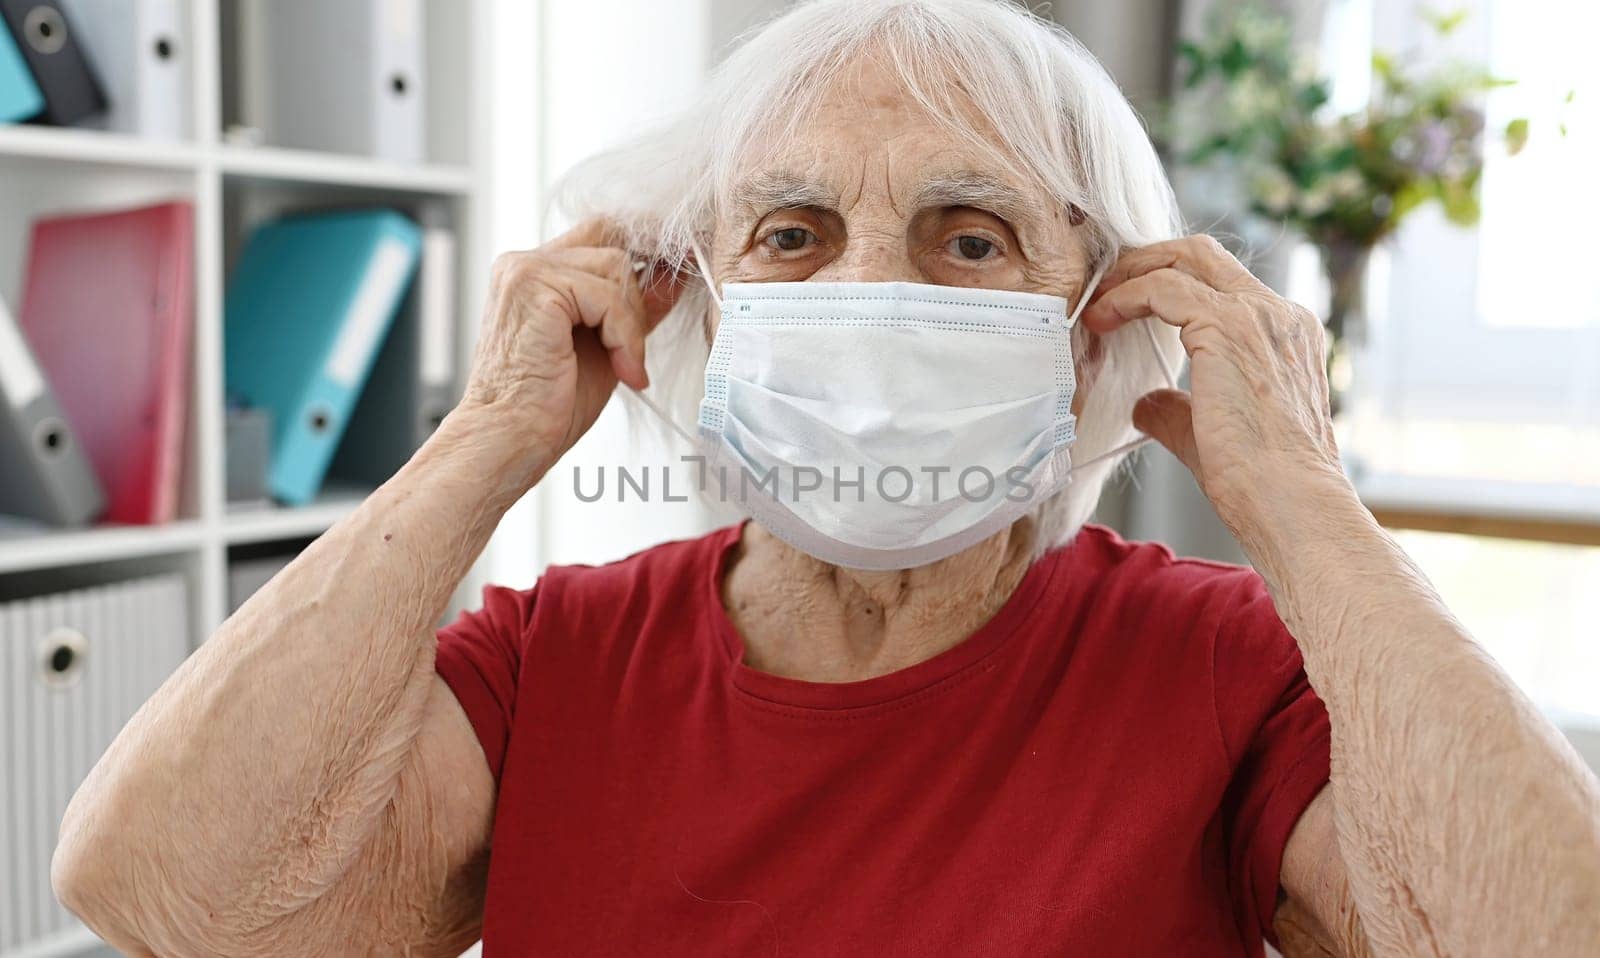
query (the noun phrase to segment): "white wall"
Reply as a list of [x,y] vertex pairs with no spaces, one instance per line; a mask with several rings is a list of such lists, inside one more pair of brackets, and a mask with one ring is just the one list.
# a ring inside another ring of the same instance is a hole
[[[687,105],[701,87],[711,63],[735,36],[785,6],[785,0],[607,0],[603,2],[498,0],[500,11],[497,35],[501,95],[493,106],[497,138],[494,238],[499,249],[530,248],[562,230],[566,224],[540,222],[547,186],[575,163]],[[648,428],[631,429],[623,403],[615,398],[594,428],[531,494],[509,514],[488,551],[490,579],[523,588],[549,563],[602,562],[668,539],[699,534],[720,521],[698,503],[615,502],[615,468],[625,465],[636,474],[648,463],[658,484],[661,465],[676,463],[686,449],[663,445]],[[607,470],[607,500],[584,504],[574,494],[573,468],[582,469],[585,489],[593,489],[598,467]]]

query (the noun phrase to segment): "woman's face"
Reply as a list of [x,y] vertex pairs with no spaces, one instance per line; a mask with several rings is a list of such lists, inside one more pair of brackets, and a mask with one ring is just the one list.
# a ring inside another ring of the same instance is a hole
[[1048,293],[1076,301],[1091,268],[1081,230],[1037,188],[1023,182],[927,117],[884,71],[867,66],[826,94],[811,123],[790,141],[777,143],[739,179],[735,201],[718,223],[711,251],[713,274],[718,281],[903,281]]

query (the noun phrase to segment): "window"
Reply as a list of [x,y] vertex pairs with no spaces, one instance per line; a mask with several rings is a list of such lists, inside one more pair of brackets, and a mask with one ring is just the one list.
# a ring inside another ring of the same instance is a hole
[[1518,78],[1518,86],[1498,92],[1489,100],[1489,128],[1501,127],[1515,116],[1530,117],[1535,135],[1517,158],[1490,157],[1483,186],[1484,215],[1478,246],[1484,265],[1476,291],[1483,321],[1492,328],[1578,331],[1600,329],[1600,283],[1594,282],[1591,230],[1600,217],[1600,192],[1593,188],[1592,177],[1600,165],[1600,125],[1592,121],[1600,107],[1600,58],[1593,57],[1592,38],[1600,33],[1600,5],[1542,0],[1521,0],[1514,6],[1504,0],[1492,0],[1488,16],[1493,33],[1489,57],[1495,73]]
[[[518,0],[495,0],[497,18],[496,99],[495,209],[488,211],[496,250],[535,248],[572,224],[540,217],[549,184],[582,158],[615,144],[687,104],[701,86],[712,53],[738,18],[712,16],[712,5],[704,0],[668,4],[642,0],[605,4],[536,4]],[[702,532],[714,524],[699,503],[616,503],[614,490],[603,503],[579,502],[574,491],[574,470],[582,470],[586,489],[592,489],[599,470],[626,467],[636,476],[676,461],[684,450],[659,446],[648,433],[631,436],[626,408],[615,398],[595,425],[536,489],[511,510],[488,549],[490,580],[514,587],[529,586],[548,563],[611,561],[661,541]],[[751,4],[745,16],[756,17],[765,7]]]
[[[1518,115],[1531,119],[1530,142],[1515,158],[1492,146],[1486,157],[1480,226],[1461,230],[1430,209],[1415,215],[1374,264],[1368,291],[1371,328],[1358,370],[1351,415],[1341,425],[1341,442],[1367,500],[1472,514],[1525,515],[1593,522],[1600,518],[1600,285],[1589,233],[1600,212],[1593,171],[1600,170],[1600,60],[1586,46],[1600,29],[1600,5],[1562,0],[1466,0],[1467,20],[1441,45],[1421,16],[1426,1],[1330,0],[1323,52],[1335,79],[1334,102],[1342,109],[1358,109],[1367,96],[1371,50],[1401,51],[1408,58],[1460,56],[1488,63],[1495,74],[1519,81],[1487,98],[1486,121],[1491,132]],[[1474,635],[1541,706],[1561,714],[1600,716],[1600,548],[1403,531],[1396,535]],[[1316,260],[1305,252],[1290,292],[1315,304]]]
[[1600,283],[1595,282],[1590,227],[1600,212],[1592,171],[1600,168],[1600,59],[1581,46],[1600,24],[1600,6],[1557,0],[1467,0],[1468,19],[1441,45],[1422,18],[1422,0],[1377,4],[1370,0],[1334,0],[1330,38],[1343,46],[1332,58],[1342,87],[1359,89],[1365,80],[1367,49],[1350,56],[1366,39],[1348,27],[1370,25],[1370,46],[1420,57],[1460,56],[1488,62],[1493,72],[1519,81],[1487,98],[1488,129],[1500,129],[1513,116],[1529,117],[1532,131],[1526,149],[1514,158],[1491,146],[1482,185],[1483,220],[1475,230],[1454,227],[1432,208],[1414,215],[1374,267],[1369,290],[1370,336],[1360,369],[1347,446],[1376,489],[1395,477],[1450,479],[1439,487],[1452,499],[1478,500],[1487,508],[1529,498],[1530,488],[1600,514]]
[[1449,607],[1516,682],[1545,708],[1564,714],[1600,715],[1600,647],[1594,623],[1600,622],[1600,591],[1592,586],[1600,580],[1600,548],[1479,538],[1438,533],[1401,531],[1395,535],[1410,556],[1423,567]]

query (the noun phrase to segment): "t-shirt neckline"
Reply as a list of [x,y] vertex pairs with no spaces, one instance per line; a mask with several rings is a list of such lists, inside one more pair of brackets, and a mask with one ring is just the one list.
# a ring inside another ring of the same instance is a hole
[[737,691],[765,702],[799,709],[836,712],[843,710],[877,710],[957,684],[957,678],[1004,645],[1006,640],[1026,621],[1049,588],[1058,556],[1051,552],[1037,557],[1001,608],[992,617],[964,640],[924,661],[896,671],[862,680],[838,683],[815,682],[777,675],[746,665],[744,641],[723,606],[720,589],[728,558],[741,537],[747,518],[721,531],[716,541],[705,586],[709,593],[710,621],[718,644],[725,651],[729,682]]

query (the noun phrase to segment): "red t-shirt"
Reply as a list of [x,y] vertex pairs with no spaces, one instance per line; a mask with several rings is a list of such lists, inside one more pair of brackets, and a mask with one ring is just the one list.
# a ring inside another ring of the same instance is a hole
[[826,956],[1261,955],[1275,906],[1283,848],[1294,822],[1329,777],[1329,719],[1258,576],[1248,569],[1174,557],[1161,545],[1127,543],[1096,526],[1038,560],[997,615],[961,643],[915,666],[860,682],[812,683],[758,671],[742,663],[742,641],[719,602],[720,569],[740,530],[733,526],[696,540],[667,543],[605,567],[552,567],[532,590],[484,589],[484,605],[439,632],[437,669],[465,707],[498,783],[484,929],[487,955]]

